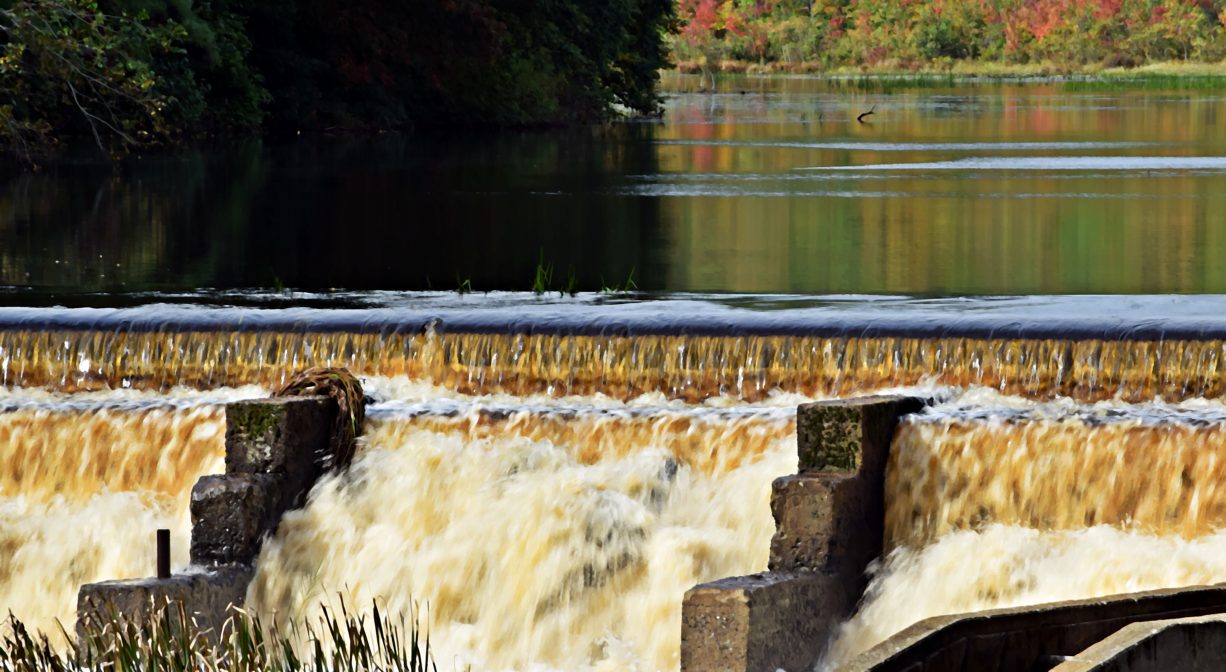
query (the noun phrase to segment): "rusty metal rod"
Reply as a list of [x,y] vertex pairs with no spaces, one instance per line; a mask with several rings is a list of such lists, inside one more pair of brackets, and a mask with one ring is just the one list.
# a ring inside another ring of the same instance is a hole
[[157,578],[162,579],[171,577],[170,560],[170,531],[167,529],[158,529],[156,534],[157,542]]

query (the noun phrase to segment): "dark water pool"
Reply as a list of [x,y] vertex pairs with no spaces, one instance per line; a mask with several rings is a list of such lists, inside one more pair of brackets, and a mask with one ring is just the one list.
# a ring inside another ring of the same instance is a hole
[[810,78],[730,78],[716,94],[697,91],[697,79],[673,76],[669,80],[665,120],[552,132],[477,134],[448,138],[390,135],[243,143],[134,160],[118,168],[86,161],[0,177],[0,279],[5,303],[55,302],[69,293],[252,287],[369,290],[531,289],[538,263],[553,268],[549,285],[592,290],[633,281],[640,289],[707,292],[994,294],[1226,292],[1226,91],[1097,90],[1060,83],[859,86]]

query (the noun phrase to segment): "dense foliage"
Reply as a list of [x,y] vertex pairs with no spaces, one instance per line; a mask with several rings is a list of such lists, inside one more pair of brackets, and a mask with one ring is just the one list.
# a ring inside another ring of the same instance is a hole
[[413,2],[397,0],[272,0],[251,8],[249,32],[255,45],[253,61],[266,76],[274,102],[269,111],[278,122],[291,124],[388,126],[407,123],[524,124],[588,120],[606,115],[612,102],[643,112],[656,112],[654,87],[658,69],[666,63],[663,31],[672,21],[672,3],[668,0],[440,0]]
[[677,13],[682,26],[673,46],[679,58],[713,64],[724,59],[823,68],[846,66],[914,68],[969,60],[1011,63],[1048,63],[1058,66],[1112,65],[1127,66],[1162,60],[1222,61],[1226,54],[1226,3],[1221,0],[677,0]]
[[671,0],[270,0],[255,3],[232,0],[0,0],[0,150],[33,156],[71,137],[88,137],[110,153],[189,136],[225,134],[258,129],[289,132],[335,128],[400,128],[421,124],[511,125],[584,121],[606,117],[617,105],[644,113],[657,112],[656,71],[666,63],[664,32],[672,25],[673,7]]

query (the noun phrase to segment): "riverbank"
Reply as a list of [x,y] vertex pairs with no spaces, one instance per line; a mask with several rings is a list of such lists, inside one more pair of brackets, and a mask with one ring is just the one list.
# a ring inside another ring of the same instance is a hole
[[952,63],[937,62],[915,67],[905,67],[898,64],[881,64],[873,66],[841,66],[830,68],[818,62],[752,62],[741,60],[725,59],[711,64],[702,60],[678,60],[672,71],[682,74],[812,75],[824,77],[850,79],[867,77],[886,78],[903,78],[962,81],[978,79],[1056,79],[1097,80],[1124,83],[1153,81],[1157,80],[1192,83],[1213,79],[1226,89],[1226,63],[1162,62],[1136,67],[1110,67],[1100,64],[1075,65],[1050,62],[1020,64],[961,61]]

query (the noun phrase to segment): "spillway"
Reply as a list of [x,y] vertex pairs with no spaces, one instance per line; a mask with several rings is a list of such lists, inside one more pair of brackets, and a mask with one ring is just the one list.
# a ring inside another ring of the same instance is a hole
[[873,577],[858,613],[841,630],[822,667],[828,670],[913,623],[932,616],[1226,581],[1226,489],[1221,487],[1226,450],[1226,404],[1202,399],[1131,404],[1116,401],[1085,404],[1067,400],[1041,403],[977,389],[903,421],[894,438],[886,479],[886,554],[871,570]]
[[344,586],[355,605],[377,599],[408,613],[413,598],[429,605],[434,643],[476,669],[674,669],[678,666],[680,597],[691,585],[735,570],[765,567],[772,525],[768,508],[769,480],[796,467],[791,412],[784,406],[731,413],[719,410],[627,409],[516,410],[505,416],[471,409],[453,416],[389,414],[372,420],[364,449],[350,472],[318,485],[306,509],[288,515],[272,544],[263,551],[250,597],[255,609],[292,619],[315,613],[329,589]]
[[[0,308],[0,595],[17,615],[40,627],[72,619],[75,590],[81,582],[150,574],[155,527],[175,530],[176,569],[186,565],[188,492],[199,475],[221,471],[223,402],[261,396],[296,370],[317,365],[346,366],[361,376],[374,402],[354,467],[317,485],[306,507],[287,516],[262,553],[248,602],[271,618],[298,619],[343,594],[348,604],[427,605],[435,644],[447,659],[479,669],[677,669],[681,595],[695,583],[765,569],[773,526],[768,505],[771,480],[796,470],[794,406],[813,399],[904,389],[943,400],[935,410],[905,422],[896,438],[887,480],[887,557],[879,564],[864,609],[846,626],[835,651],[854,652],[927,614],[1218,578],[1216,530],[1226,512],[1226,493],[1216,487],[1225,414],[1216,400],[1226,383],[1226,311],[1211,298],[1141,299],[1123,316],[1102,299],[915,300],[844,297],[681,297],[639,302],[499,296],[476,298],[398,296],[339,308],[152,305],[126,309]],[[914,600],[948,574],[976,577]],[[1134,564],[1095,560],[1118,546]],[[974,549],[990,549],[997,559],[986,572]]]
[[36,390],[7,390],[0,394],[0,511],[0,602],[33,626],[58,635],[57,619],[67,626],[72,625],[78,584],[107,576],[140,576],[149,572],[155,548],[144,540],[157,528],[171,528],[174,533],[175,563],[187,564],[189,494],[197,476],[222,468],[224,420],[219,404],[230,399],[254,396],[256,389],[202,393],[185,391],[169,396],[130,392],[78,395],[71,401]]
[[894,496],[888,500],[886,546],[922,546],[946,534],[994,523],[1047,530],[1074,530],[1101,525],[1124,526],[1149,533],[1193,538],[1212,532],[1226,523],[1226,409],[1218,402],[1128,405],[1107,403],[1097,407],[1062,404],[1037,405],[1033,408],[968,407],[965,396],[945,414],[941,408],[904,423],[895,439],[886,487]]
[[249,384],[271,386],[283,382],[291,371],[315,365],[344,366],[364,376],[399,376],[429,381],[465,394],[599,394],[625,400],[653,392],[695,403],[722,395],[755,402],[779,390],[817,397],[848,396],[883,388],[913,385],[983,386],[1028,397],[1066,396],[1085,400],[1217,397],[1226,389],[1226,317],[1211,298],[1195,297],[1181,301],[1133,299],[1125,316],[1117,315],[1109,300],[1041,298],[945,301],[831,299],[823,302],[752,297],[743,302],[679,299],[637,303],[541,302],[495,295],[464,309],[451,300],[410,302],[406,308],[387,298],[379,306],[345,309],[194,307],[159,305],[125,309],[78,309],[0,308],[0,385],[64,390],[211,388]]

